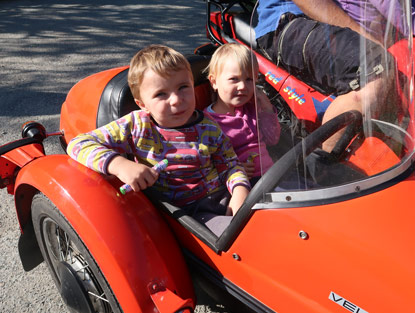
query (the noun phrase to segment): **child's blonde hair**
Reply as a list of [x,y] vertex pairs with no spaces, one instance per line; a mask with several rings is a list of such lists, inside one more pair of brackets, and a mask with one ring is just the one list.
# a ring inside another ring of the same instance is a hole
[[169,77],[173,73],[184,69],[188,70],[193,80],[193,77],[190,65],[187,59],[182,54],[171,48],[163,45],[151,45],[139,51],[131,60],[128,75],[128,83],[131,90],[132,94],[135,99],[140,99],[140,87],[146,70],[150,69],[162,77]]
[[254,70],[254,76],[258,75],[259,68],[256,56],[252,54],[248,47],[241,44],[235,43],[227,43],[218,48],[214,53],[206,70],[204,71],[208,71],[208,76],[216,76],[221,73],[223,67],[228,57],[233,57],[238,62],[242,72],[250,71]]

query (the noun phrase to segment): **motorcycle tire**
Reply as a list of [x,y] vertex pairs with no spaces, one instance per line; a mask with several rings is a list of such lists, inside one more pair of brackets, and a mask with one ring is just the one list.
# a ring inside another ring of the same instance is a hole
[[121,313],[122,311],[110,287],[101,272],[99,267],[79,236],[66,219],[52,202],[44,195],[40,193],[34,196],[32,203],[32,220],[37,240],[43,256],[62,297],[70,312],[113,313]]

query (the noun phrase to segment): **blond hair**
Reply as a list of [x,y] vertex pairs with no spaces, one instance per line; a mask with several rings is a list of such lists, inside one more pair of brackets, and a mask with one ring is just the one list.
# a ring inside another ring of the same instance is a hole
[[131,60],[128,75],[128,83],[131,91],[134,98],[140,100],[140,87],[146,70],[149,69],[163,77],[167,77],[171,76],[173,72],[176,72],[184,69],[189,71],[192,78],[193,77],[190,65],[187,59],[182,54],[171,48],[163,45],[151,45],[139,51]]
[[204,70],[208,72],[208,76],[216,76],[222,72],[223,66],[226,62],[227,58],[231,57],[237,60],[242,72],[252,71],[253,70],[256,77],[259,70],[259,68],[256,56],[252,54],[248,47],[241,44],[235,43],[228,43],[219,47],[213,54],[208,66],[208,67]]

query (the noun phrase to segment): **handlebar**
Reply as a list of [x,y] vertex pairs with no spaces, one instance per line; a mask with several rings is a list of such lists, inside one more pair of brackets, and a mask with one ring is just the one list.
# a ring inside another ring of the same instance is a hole
[[216,44],[221,45],[224,43],[218,39],[213,33],[212,26],[210,22],[211,8],[212,5],[220,9],[221,17],[221,28],[224,34],[229,37],[228,41],[232,41],[232,29],[230,24],[225,18],[225,14],[229,12],[232,7],[237,4],[243,9],[246,14],[251,14],[256,3],[256,0],[231,0],[227,1],[213,0],[206,0],[206,27],[208,32],[211,39]]

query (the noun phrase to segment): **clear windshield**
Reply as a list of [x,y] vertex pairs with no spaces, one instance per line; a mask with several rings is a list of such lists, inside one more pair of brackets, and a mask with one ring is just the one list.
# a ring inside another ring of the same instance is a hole
[[[259,65],[259,74],[256,105],[261,149],[258,155],[252,155],[252,159],[259,157],[263,181],[260,185],[266,201],[298,201],[330,198],[369,189],[397,177],[409,168],[414,151],[413,54],[413,9],[409,0],[393,0],[389,1],[362,1],[362,5],[351,8],[337,6],[339,15],[328,15],[328,8],[304,7],[299,14],[289,3],[267,5],[265,1],[255,7],[250,28],[262,33],[261,19],[265,24],[270,18],[279,20],[277,31],[260,36],[252,48],[256,53]],[[344,28],[337,28],[316,22],[308,16],[341,24],[347,16],[362,34]],[[262,92],[266,94],[273,107],[271,112],[261,99]],[[270,9],[277,10],[279,14],[271,13]],[[251,39],[256,36],[251,32]]]

